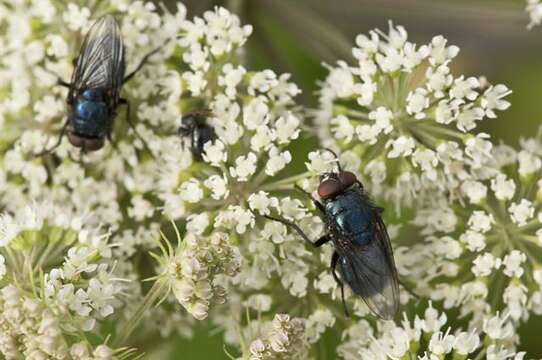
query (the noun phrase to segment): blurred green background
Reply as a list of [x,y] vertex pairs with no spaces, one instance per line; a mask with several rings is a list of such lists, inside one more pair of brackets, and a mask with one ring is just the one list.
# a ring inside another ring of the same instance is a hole
[[[484,121],[480,130],[491,134],[495,140],[515,145],[521,136],[531,136],[537,132],[542,112],[542,27],[527,31],[528,17],[524,10],[526,0],[222,0],[185,0],[189,16],[199,15],[216,5],[222,5],[239,14],[243,23],[254,24],[254,32],[249,41],[246,54],[248,65],[255,69],[270,68],[280,72],[289,72],[304,91],[301,101],[310,106],[316,106],[316,82],[326,76],[321,62],[333,63],[338,59],[349,59],[351,46],[356,35],[377,27],[386,30],[389,20],[406,27],[410,40],[419,44],[428,42],[435,35],[444,35],[450,43],[461,47],[461,55],[453,61],[453,73],[469,76],[485,75],[491,83],[504,83],[514,92],[509,98],[513,106],[496,119]],[[153,357],[161,359],[226,359],[220,334],[210,336],[212,329],[209,324],[202,323],[192,341],[171,339],[171,346],[162,348]],[[528,352],[528,359],[542,357],[542,317],[534,317],[521,330],[521,349]],[[335,336],[326,336],[325,352],[320,359],[334,359]],[[166,1],[167,6],[174,7],[175,1]]]

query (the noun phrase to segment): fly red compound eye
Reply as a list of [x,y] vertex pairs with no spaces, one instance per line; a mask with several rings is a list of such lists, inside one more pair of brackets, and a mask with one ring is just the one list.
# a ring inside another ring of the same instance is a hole
[[84,140],[84,139],[76,135],[70,131],[69,130],[67,134],[69,142],[75,147],[80,148],[83,146]]
[[102,138],[97,138],[93,139],[86,139],[85,142],[85,150],[88,151],[96,151],[101,149],[104,145],[104,139]]
[[343,190],[343,185],[339,182],[333,179],[329,179],[322,182],[321,182],[318,188],[318,193],[321,198],[325,200],[330,198],[334,196]]
[[344,188],[346,188],[352,185],[357,182],[357,179],[355,175],[351,172],[347,171],[343,171],[338,174],[338,177],[341,183],[343,184]]

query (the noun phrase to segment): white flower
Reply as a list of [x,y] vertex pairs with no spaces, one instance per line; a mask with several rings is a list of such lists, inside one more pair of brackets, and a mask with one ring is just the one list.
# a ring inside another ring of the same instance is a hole
[[338,62],[339,67],[331,69],[327,82],[330,84],[331,90],[335,93],[337,97],[347,97],[351,96],[354,92],[354,78],[352,74],[349,70],[344,62]]
[[335,323],[335,317],[331,311],[327,309],[319,309],[314,312],[307,320],[305,325],[307,334],[307,339],[309,343],[314,343],[318,341],[320,337],[328,327],[332,327]]
[[0,214],[0,246],[7,246],[11,240],[15,238],[19,231],[19,226],[13,217],[7,214]]
[[253,194],[252,193],[248,199],[248,202],[251,209],[257,211],[262,215],[269,215],[270,213],[271,207],[278,208],[279,202],[277,198],[268,196],[269,194],[263,191],[259,191],[258,193]]
[[181,198],[185,201],[192,203],[196,203],[200,201],[203,197],[204,193],[202,188],[201,188],[199,180],[195,178],[189,180],[184,182],[180,186],[179,191]]
[[498,268],[499,261],[495,259],[495,257],[490,253],[484,253],[478,256],[473,262],[472,272],[478,277],[483,276],[481,277],[487,276],[491,274],[494,268]]
[[478,348],[480,344],[480,338],[474,331],[470,333],[462,332],[457,335],[456,334],[454,348],[458,354],[463,355],[467,355],[474,352]]
[[389,110],[382,106],[371,112],[368,114],[369,119],[374,120],[374,127],[387,134],[391,132],[393,128],[392,123],[393,117],[393,113]]
[[512,199],[515,193],[516,187],[515,182],[511,179],[507,179],[506,175],[502,174],[498,174],[495,178],[491,180],[491,187],[494,192],[497,199],[502,200],[508,200]]
[[236,167],[230,167],[230,173],[232,177],[237,178],[238,181],[247,181],[250,176],[253,175],[256,169],[256,164],[257,158],[256,154],[252,153],[252,152],[245,156],[238,157],[235,161]]
[[378,139],[378,135],[381,131],[381,129],[375,125],[369,126],[371,125],[360,125],[356,127],[356,133],[357,135],[359,140],[363,142],[366,142],[371,145],[376,143]]
[[373,161],[369,162],[365,168],[364,173],[368,175],[371,179],[372,181],[376,183],[380,183],[384,181],[386,177],[386,166],[384,162],[376,160],[371,160]]
[[484,319],[483,328],[487,335],[492,339],[500,340],[508,337],[512,334],[513,330],[511,323],[507,321],[507,316],[505,315],[501,316],[498,312],[495,316],[488,319]]
[[461,99],[475,100],[478,94],[474,89],[480,86],[478,79],[471,77],[465,79],[463,75],[455,80],[450,92],[452,98]]
[[275,124],[275,132],[276,138],[280,144],[284,144],[289,142],[289,141],[297,139],[300,131],[299,129],[300,121],[296,116],[289,112],[286,116],[279,117]]
[[429,350],[433,352],[434,354],[438,355],[442,355],[450,353],[452,349],[455,342],[455,336],[447,334],[443,334],[440,332],[434,333],[431,337],[429,344]]
[[258,152],[269,147],[271,143],[275,140],[275,136],[274,131],[265,125],[260,125],[256,130],[256,132],[250,141],[251,145],[251,149],[256,152]]
[[528,289],[524,285],[511,283],[504,291],[503,300],[507,305],[508,310],[511,318],[515,320],[519,320],[524,313],[526,313],[527,304],[528,296]]
[[519,169],[518,170],[521,175],[529,175],[537,171],[542,168],[542,160],[538,157],[525,150],[521,150],[518,154]]
[[456,46],[451,46],[447,47],[447,41],[444,37],[439,35],[434,37],[431,42],[432,46],[430,52],[430,60],[433,65],[438,65],[443,64],[454,58],[458,55],[460,49]]
[[416,316],[415,320],[415,324],[416,328],[421,329],[426,332],[431,333],[437,332],[446,324],[447,320],[447,315],[444,313],[439,314],[437,310],[432,307],[432,303],[430,301],[429,306],[425,311],[423,319]]
[[513,250],[508,255],[504,257],[503,262],[504,267],[503,271],[507,276],[512,277],[512,276],[519,277],[523,275],[524,271],[522,265],[526,260],[526,255],[518,250]]
[[61,101],[50,95],[46,95],[34,105],[34,110],[36,113],[35,120],[41,123],[46,122],[62,114],[65,108],[65,104]]
[[195,72],[187,72],[183,73],[182,77],[188,84],[188,88],[191,93],[195,96],[199,96],[207,86],[207,80],[204,79],[204,74],[200,70]]
[[266,165],[265,169],[266,175],[273,176],[280,171],[285,168],[287,164],[291,162],[292,157],[289,151],[285,151],[280,153],[279,152],[278,148],[273,147],[269,152],[269,160]]
[[481,101],[481,105],[485,110],[487,118],[496,118],[495,110],[503,111],[510,107],[511,103],[502,99],[506,96],[510,95],[512,92],[504,85],[500,84],[495,86],[490,86],[484,93]]
[[214,166],[218,166],[222,163],[227,161],[228,155],[225,149],[225,145],[219,140],[217,140],[213,143],[208,141],[204,146],[204,150],[203,159],[207,162]]
[[218,175],[213,175],[204,181],[204,185],[212,191],[211,195],[214,199],[219,200],[227,197],[229,193],[228,185],[226,177],[222,177]]
[[88,23],[91,13],[89,9],[85,7],[80,8],[79,6],[73,3],[69,3],[66,10],[63,15],[63,18],[67,25],[69,29],[73,31],[77,31],[82,29],[86,29],[88,27]]
[[422,88],[418,88],[413,92],[409,93],[407,100],[407,104],[406,109],[409,114],[414,115],[416,119],[423,119],[427,115],[423,111],[430,105],[430,101],[428,97],[428,91]]
[[542,22],[542,3],[538,0],[527,0],[527,4],[526,9],[529,14],[530,18],[530,22],[527,27],[530,29],[538,25]]
[[203,213],[199,214],[193,214],[188,217],[187,218],[187,223],[186,227],[188,232],[194,233],[198,235],[202,235],[203,234],[210,223],[209,218],[207,213]]
[[218,80],[218,84],[226,88],[226,95],[230,97],[230,98],[234,98],[237,94],[236,89],[237,86],[243,79],[244,74],[246,74],[246,70],[243,66],[239,66],[235,69],[232,64],[228,63],[228,64],[224,65],[222,69],[224,75],[219,76]]
[[492,214],[488,214],[483,211],[474,211],[468,221],[468,224],[473,231],[484,233],[490,230],[492,226],[495,222],[494,218]]
[[345,115],[341,115],[331,119],[331,124],[333,125],[332,130],[334,134],[337,139],[343,139],[347,143],[351,141],[354,134],[354,127]]
[[388,158],[395,158],[401,156],[406,157],[412,154],[415,144],[413,138],[404,136],[401,136],[394,140],[390,140],[385,146],[393,148],[388,152]]
[[520,226],[525,226],[528,220],[534,217],[534,213],[535,209],[533,206],[532,202],[526,199],[521,199],[520,203],[512,203],[508,209],[510,213],[511,218],[514,222]]
[[476,181],[466,181],[461,185],[461,189],[469,199],[470,203],[476,204],[480,203],[482,200],[486,198],[487,192],[487,187],[483,183]]
[[151,202],[145,199],[140,195],[134,196],[131,200],[131,206],[128,210],[128,214],[132,217],[138,221],[141,221],[147,218],[151,218],[155,210]]
[[305,163],[308,170],[317,173],[323,173],[332,170],[336,161],[336,160],[333,154],[327,151],[318,152],[314,151],[309,153],[308,157],[311,163]]

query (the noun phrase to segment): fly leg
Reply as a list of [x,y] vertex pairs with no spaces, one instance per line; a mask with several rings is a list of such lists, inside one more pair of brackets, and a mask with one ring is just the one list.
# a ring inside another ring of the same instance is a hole
[[346,305],[344,293],[344,284],[336,273],[336,268],[338,261],[340,257],[338,253],[335,251],[332,256],[330,267],[331,272],[335,280],[339,286],[341,290],[341,297],[343,306],[345,313],[346,316],[349,317],[349,313]]
[[57,141],[52,147],[48,149],[43,149],[45,150],[33,155],[37,157],[42,156],[48,153],[50,153],[60,146],[62,142],[62,140],[66,132],[66,130],[69,124],[69,119],[67,119],[62,128]]
[[126,106],[126,116],[125,118],[127,123],[131,128],[138,139],[142,142],[144,146],[151,154],[152,156],[152,152],[149,147],[147,143],[139,133],[131,120],[131,108],[130,103],[127,99],[121,98],[120,97],[119,102],[119,103]]
[[309,193],[300,187],[297,184],[293,186],[298,190],[302,192],[306,195],[311,198],[312,201],[315,206],[320,212],[324,214],[325,213],[325,209],[323,204],[321,203],[316,199]]
[[58,78],[57,81],[57,85],[62,86],[68,88],[72,87],[71,86],[71,84],[65,81],[60,78]]
[[138,65],[135,70],[130,73],[124,78],[123,83],[127,82],[133,78],[137,72],[139,72],[152,56],[159,52],[171,39],[167,39],[163,44],[146,54],[143,58]]
[[119,150],[117,144],[117,142],[113,139],[111,130],[107,134],[107,138],[108,140],[111,144],[115,151],[117,151]]
[[79,154],[78,159],[76,159],[72,156],[70,152],[68,152],[68,156],[71,161],[78,164],[82,166],[86,164],[84,163],[83,158],[83,154],[84,152],[82,148],[79,152]]
[[405,284],[403,281],[398,280],[398,282],[407,292],[408,293],[412,296],[419,301],[420,300],[420,296],[414,292],[410,286]]
[[326,235],[324,235],[314,243],[313,242],[313,246],[317,248],[320,247],[331,240],[331,238]]
[[[59,75],[53,71],[46,68],[44,68],[44,70],[57,78],[57,85],[68,88],[72,87],[70,83],[65,81],[62,79],[61,79]],[[75,62],[74,65],[75,67]]]
[[262,215],[266,218],[274,221],[279,222],[290,228],[294,230],[306,241],[313,246],[316,246],[303,231],[298,225],[292,222],[285,219],[273,217],[268,215]]
[[[320,238],[319,240],[313,243],[309,238],[298,225],[292,222],[282,218],[274,217],[273,217],[269,215],[261,215],[264,217],[270,220],[275,221],[281,223],[289,228],[293,229],[295,231],[307,242],[312,246],[314,247],[318,247],[330,240],[325,237]],[[255,212],[251,210],[252,213],[256,216],[258,216]]]

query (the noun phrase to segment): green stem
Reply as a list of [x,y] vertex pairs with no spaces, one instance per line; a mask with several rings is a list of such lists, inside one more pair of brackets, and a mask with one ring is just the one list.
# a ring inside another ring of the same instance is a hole
[[37,261],[35,263],[34,268],[34,272],[38,271],[42,266],[44,262],[48,257],[54,247],[55,244],[49,242],[44,250],[41,254]]
[[449,137],[457,139],[463,141],[465,136],[461,133],[458,131],[452,130],[434,123],[427,123],[428,119],[424,119],[426,120],[421,120],[420,125],[440,134],[449,136]]
[[280,180],[272,183],[266,184],[260,187],[261,190],[266,191],[270,191],[274,190],[279,187],[297,182],[297,181],[302,180],[309,178],[314,175],[312,173],[308,171],[303,173]]
[[163,293],[163,289],[166,285],[166,282],[160,279],[156,280],[152,287],[146,295],[143,301],[138,308],[132,317],[128,321],[123,328],[123,331],[119,335],[115,342],[115,347],[119,347],[127,342],[128,339],[131,334],[137,327],[139,323],[146,313],[157,301]]
[[372,121],[369,117],[368,113],[361,111],[352,109],[348,109],[345,111],[350,120],[359,120],[357,121],[363,120],[368,121]]

